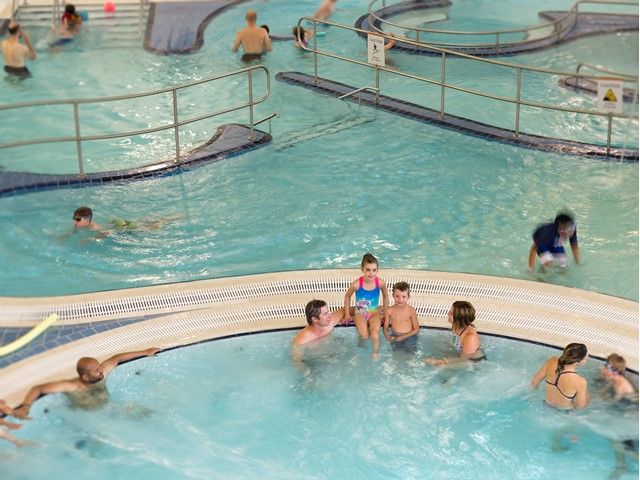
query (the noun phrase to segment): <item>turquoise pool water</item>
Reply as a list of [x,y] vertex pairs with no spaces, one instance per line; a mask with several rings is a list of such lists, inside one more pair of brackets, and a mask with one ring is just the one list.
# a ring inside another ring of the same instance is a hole
[[[356,268],[363,253],[370,250],[380,258],[382,268],[408,268],[472,272],[553,282],[638,299],[638,166],[521,149],[482,140],[335,100],[274,81],[270,100],[257,108],[256,119],[275,111],[281,115],[273,124],[274,143],[257,151],[171,177],[99,187],[47,191],[1,199],[0,220],[5,227],[1,246],[0,295],[55,295],[272,271],[312,268]],[[1,102],[142,91],[234,70],[243,65],[227,50],[247,8],[255,7],[274,33],[285,33],[301,15],[314,11],[315,1],[286,6],[250,3],[228,10],[209,24],[203,50],[188,56],[157,56],[135,48],[113,51],[100,42],[100,32],[87,29],[73,49],[54,54],[43,52],[33,66],[34,78],[0,90]],[[525,271],[531,231],[562,208],[574,209],[585,263],[559,275],[531,276]],[[103,158],[86,146],[89,171],[138,165],[162,158],[172,149],[170,134],[94,148],[108,154]],[[115,217],[138,221],[171,216],[180,218],[153,232],[122,233],[94,242],[80,232],[63,241],[59,238],[70,230],[72,210],[84,203],[94,209],[96,222],[106,224]],[[608,47],[589,39],[516,59],[539,66],[574,68],[583,59],[610,65]],[[75,160],[72,147],[61,157],[50,147],[33,150],[21,149],[0,151],[0,163],[8,169],[73,171]],[[601,124],[562,116],[552,121],[536,114],[522,121],[551,135],[584,137],[601,130]],[[311,58],[284,41],[265,58],[272,74],[284,70],[311,71]],[[448,108],[481,120],[510,123],[502,107],[490,108],[483,102],[449,95]],[[109,114],[97,110],[96,117],[115,129],[126,118],[135,117],[141,126],[159,120],[135,102]],[[187,108],[244,99],[244,82],[230,82],[202,99],[196,96]],[[557,79],[535,79],[533,95],[555,95],[559,101],[580,105],[594,100],[556,87]],[[371,73],[322,59],[320,70],[355,85],[372,82]],[[353,33],[332,28],[321,41],[339,47],[343,53],[364,55],[364,45]],[[467,84],[514,85],[508,75],[482,75],[453,64],[446,70]],[[181,136],[193,144],[206,140],[220,123],[249,120],[245,113],[185,129]],[[605,38],[620,48],[619,62],[637,66],[637,35],[617,35]],[[398,68],[437,74],[433,59],[393,53]],[[341,1],[335,20],[352,25],[363,7],[355,2]],[[383,76],[383,86],[392,95],[410,98],[415,90],[404,81]],[[621,143],[637,145],[637,125],[626,125],[634,134],[618,134]],[[437,103],[440,97],[425,88],[420,101]],[[59,119],[55,116],[22,120],[52,125]],[[18,120],[5,128],[22,129]],[[521,11],[537,14],[538,5]]]
[[[594,398],[588,410],[574,415],[561,415],[542,407],[543,390],[530,393],[528,385],[538,366],[556,351],[541,346],[483,336],[482,341],[490,361],[459,371],[440,371],[421,363],[423,356],[451,353],[450,337],[446,332],[421,330],[417,356],[394,355],[384,343],[379,362],[371,362],[369,350],[357,348],[354,328],[341,328],[306,356],[306,365],[299,370],[292,364],[289,354],[294,331],[253,335],[175,350],[121,366],[109,378],[110,402],[103,410],[91,412],[70,410],[63,395],[46,397],[34,405],[31,419],[19,432],[22,437],[38,443],[40,448],[18,450],[5,443],[0,444],[3,478],[111,479],[115,478],[232,479],[238,478],[321,479],[331,478],[382,479],[445,478],[522,479],[576,476],[585,480],[606,478],[615,470],[614,442],[637,437],[637,409],[612,409],[595,393],[593,381],[602,362],[591,360],[580,372],[589,380]],[[638,460],[627,459],[621,479],[638,478]],[[577,436],[575,444],[567,440],[569,434]]]

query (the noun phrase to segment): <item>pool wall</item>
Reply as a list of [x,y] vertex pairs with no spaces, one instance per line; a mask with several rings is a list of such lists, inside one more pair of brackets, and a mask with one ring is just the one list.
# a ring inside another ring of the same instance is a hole
[[[244,276],[69,296],[34,298],[16,298],[0,297],[0,307],[4,314],[0,324],[1,329],[33,327],[50,313],[59,313],[60,319],[53,328],[80,326],[75,337],[55,346],[38,344],[38,339],[23,349],[22,355],[0,370],[0,397],[18,402],[29,386],[46,381],[74,376],[75,361],[82,356],[92,356],[103,359],[120,352],[153,346],[172,348],[217,338],[254,332],[300,328],[305,325],[304,306],[312,298],[326,299],[331,309],[341,307],[345,290],[359,273],[355,270],[309,270]],[[558,347],[574,342],[586,343],[591,355],[603,358],[614,352],[624,355],[630,369],[638,370],[638,302],[577,289],[536,282],[479,275],[409,270],[384,270],[381,274],[390,289],[394,282],[404,280],[410,284],[412,291],[410,302],[417,310],[421,327],[448,328],[447,311],[454,300],[469,300],[477,309],[476,324],[480,333],[503,336]]]

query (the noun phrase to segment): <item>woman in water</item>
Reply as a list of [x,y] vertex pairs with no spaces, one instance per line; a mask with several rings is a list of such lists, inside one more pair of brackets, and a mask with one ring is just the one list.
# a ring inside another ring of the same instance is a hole
[[463,301],[456,301],[452,305],[448,313],[448,321],[451,325],[451,330],[454,336],[453,344],[455,349],[459,352],[459,356],[437,358],[430,357],[424,360],[428,365],[444,365],[465,362],[476,362],[487,359],[484,353],[480,348],[480,338],[473,324],[475,317],[475,309],[469,302]]
[[551,356],[533,378],[531,382],[533,388],[537,388],[540,382],[544,379],[546,383],[546,392],[544,404],[554,409],[563,410],[582,409],[588,406],[590,399],[586,380],[575,372],[577,368],[583,366],[588,360],[587,348],[584,344],[572,343],[566,346],[560,357]]

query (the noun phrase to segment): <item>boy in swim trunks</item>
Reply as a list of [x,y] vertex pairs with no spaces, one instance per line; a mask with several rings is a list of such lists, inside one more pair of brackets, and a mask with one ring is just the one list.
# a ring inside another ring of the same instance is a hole
[[559,213],[556,217],[553,223],[545,224],[538,227],[533,234],[533,244],[530,250],[529,259],[529,271],[534,272],[536,254],[544,267],[548,268],[555,263],[563,268],[567,268],[567,259],[563,244],[564,240],[569,240],[573,255],[576,264],[580,264],[580,254],[578,244],[576,226],[573,217],[566,213]]
[[[393,349],[401,349],[411,353],[415,353],[417,349],[417,344],[418,334],[420,329],[415,308],[407,303],[410,296],[410,288],[407,282],[402,281],[394,284],[392,290],[392,296],[394,300],[394,305],[388,308],[385,313],[383,331],[385,337],[392,345]],[[391,326],[391,334],[388,333]]]
[[[36,53],[31,43],[30,37],[27,33],[23,31],[18,23],[11,21],[8,27],[9,38],[2,42],[2,50],[4,62],[4,68],[5,72],[18,77],[27,77],[31,75],[28,69],[25,65],[25,57],[31,60],[35,60]],[[20,43],[21,38],[24,44]]]

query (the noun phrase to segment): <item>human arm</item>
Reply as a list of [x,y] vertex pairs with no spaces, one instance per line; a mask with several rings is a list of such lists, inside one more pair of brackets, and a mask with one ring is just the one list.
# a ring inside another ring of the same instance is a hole
[[531,381],[531,385],[533,389],[536,389],[541,381],[545,378],[547,369],[549,364],[552,360],[553,356],[552,358],[548,359],[545,363],[540,369],[534,376]]
[[268,33],[267,34],[266,30],[260,29],[263,30],[263,50],[268,52],[272,51],[272,45],[271,40]]
[[351,285],[345,294],[344,301],[344,321],[347,322],[351,320],[350,309],[351,297],[357,288],[357,281]]
[[241,32],[236,33],[236,37],[234,42],[232,46],[232,52],[237,52],[241,43]]
[[35,50],[32,45],[30,37],[28,33],[22,30],[20,30],[20,35],[24,42],[24,43],[28,50],[26,54],[29,59],[34,60],[36,59],[36,54]]
[[342,322],[345,317],[344,314],[344,310],[341,308],[337,310],[333,312],[332,312],[330,317],[331,325],[334,326]]
[[580,265],[580,252],[579,247],[577,243],[572,243],[570,244],[575,263]]
[[390,342],[395,340],[395,337],[390,336],[388,332],[391,321],[391,310],[387,309],[384,314],[383,327],[383,333],[386,340]]
[[535,267],[535,261],[537,254],[537,248],[535,244],[533,244],[530,249],[528,261],[528,267],[530,272],[533,272]]
[[64,380],[60,381],[55,381],[35,386],[30,389],[20,405],[14,409],[12,415],[17,418],[26,419],[31,419],[28,415],[33,402],[45,395],[53,393],[62,393],[77,390],[79,386],[77,380]]
[[12,443],[18,447],[22,447],[32,445],[30,442],[24,441],[17,438],[2,429],[0,429],[0,439],[4,439]]
[[0,418],[0,425],[12,430],[18,429],[22,427],[22,425],[20,424],[9,422],[5,420]]
[[384,49],[387,50],[388,50],[394,47],[396,43],[396,41],[393,33],[389,33],[389,36],[392,38],[389,38],[387,43],[384,45]]
[[590,396],[588,390],[587,383],[585,379],[577,375],[573,376],[578,378],[575,379],[574,387],[576,388],[576,394],[574,400],[574,404],[576,409],[582,409],[586,408],[589,404],[590,400]]
[[388,290],[386,284],[384,280],[380,279],[380,288],[382,296],[383,302],[382,309],[383,307],[383,314],[385,313],[388,308],[389,304],[389,297]]
[[462,348],[459,356],[455,357],[429,358],[424,361],[430,365],[445,365],[461,363],[469,360],[479,349],[480,345],[478,333],[473,329],[466,329],[470,332],[460,339],[460,343]]
[[127,352],[119,354],[113,356],[101,363],[102,372],[106,376],[115,368],[121,363],[138,358],[146,356],[152,356],[162,350],[158,348],[153,347],[144,350],[131,352]]

